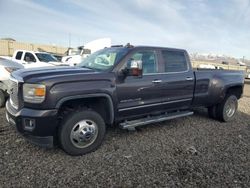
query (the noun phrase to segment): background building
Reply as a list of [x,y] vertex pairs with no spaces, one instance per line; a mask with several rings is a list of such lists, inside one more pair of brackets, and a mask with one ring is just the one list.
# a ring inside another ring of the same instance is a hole
[[64,55],[68,48],[64,47],[57,46],[53,45],[37,44],[30,43],[18,42],[11,38],[3,38],[5,39],[0,39],[0,56],[12,56],[15,50],[24,50],[41,51],[48,52],[54,54],[60,55]]

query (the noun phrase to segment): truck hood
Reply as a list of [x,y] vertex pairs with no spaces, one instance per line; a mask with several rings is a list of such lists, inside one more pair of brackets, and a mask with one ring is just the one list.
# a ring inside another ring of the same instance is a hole
[[[13,72],[11,75],[13,78],[18,80],[21,82],[25,82],[34,83],[41,82],[49,80],[59,80],[61,81],[66,80],[70,80],[70,78],[73,78],[77,76],[78,78],[82,78],[83,77],[78,75],[94,74],[99,73],[94,70],[85,68],[74,67],[64,66],[54,66],[56,67],[51,67],[33,68],[23,69]],[[61,77],[60,79],[58,78]]]

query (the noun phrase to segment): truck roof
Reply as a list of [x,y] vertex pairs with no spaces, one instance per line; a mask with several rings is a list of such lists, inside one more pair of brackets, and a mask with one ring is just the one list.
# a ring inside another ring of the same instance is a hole
[[42,53],[49,54],[51,53],[38,51],[26,50],[15,50],[15,53],[20,52],[18,51],[24,52],[37,53]]
[[129,43],[128,44],[124,46],[125,45],[112,45],[111,48],[133,48],[131,49],[136,48],[140,48],[147,49],[152,48],[159,49],[163,49],[175,51],[181,51],[186,52],[186,51],[185,49],[173,48],[168,47],[152,46],[142,45],[134,46]]

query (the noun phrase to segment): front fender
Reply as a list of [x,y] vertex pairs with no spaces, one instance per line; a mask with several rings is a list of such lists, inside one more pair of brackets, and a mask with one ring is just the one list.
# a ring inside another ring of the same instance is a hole
[[114,121],[114,107],[112,99],[110,95],[103,93],[100,93],[96,94],[91,94],[77,95],[65,97],[59,100],[56,104],[56,109],[60,109],[61,106],[66,102],[72,100],[79,99],[83,99],[94,98],[103,97],[107,99],[108,103],[110,123],[111,125]]

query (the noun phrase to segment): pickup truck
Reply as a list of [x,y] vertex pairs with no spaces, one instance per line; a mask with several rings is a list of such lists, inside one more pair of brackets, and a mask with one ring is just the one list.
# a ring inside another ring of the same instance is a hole
[[213,70],[193,70],[186,50],[159,47],[133,46],[128,44],[124,46],[113,46],[109,48],[105,48],[92,54],[75,67],[56,67],[28,70],[19,70],[12,73],[11,78],[10,97],[6,105],[6,117],[9,124],[14,125],[21,134],[32,142],[41,146],[50,147],[58,145],[67,153],[71,155],[82,155],[96,150],[102,144],[106,131],[106,126],[118,125],[123,129],[133,130],[138,126],[167,120],[192,115],[194,107],[206,107],[211,118],[226,122],[233,119],[237,110],[238,102],[242,95],[244,84],[244,73],[239,71]]
[[53,66],[67,66],[68,64],[60,62],[55,58],[52,54],[44,52],[29,51],[25,50],[16,50],[14,53],[12,58],[10,59],[21,64],[26,68],[42,67]]

